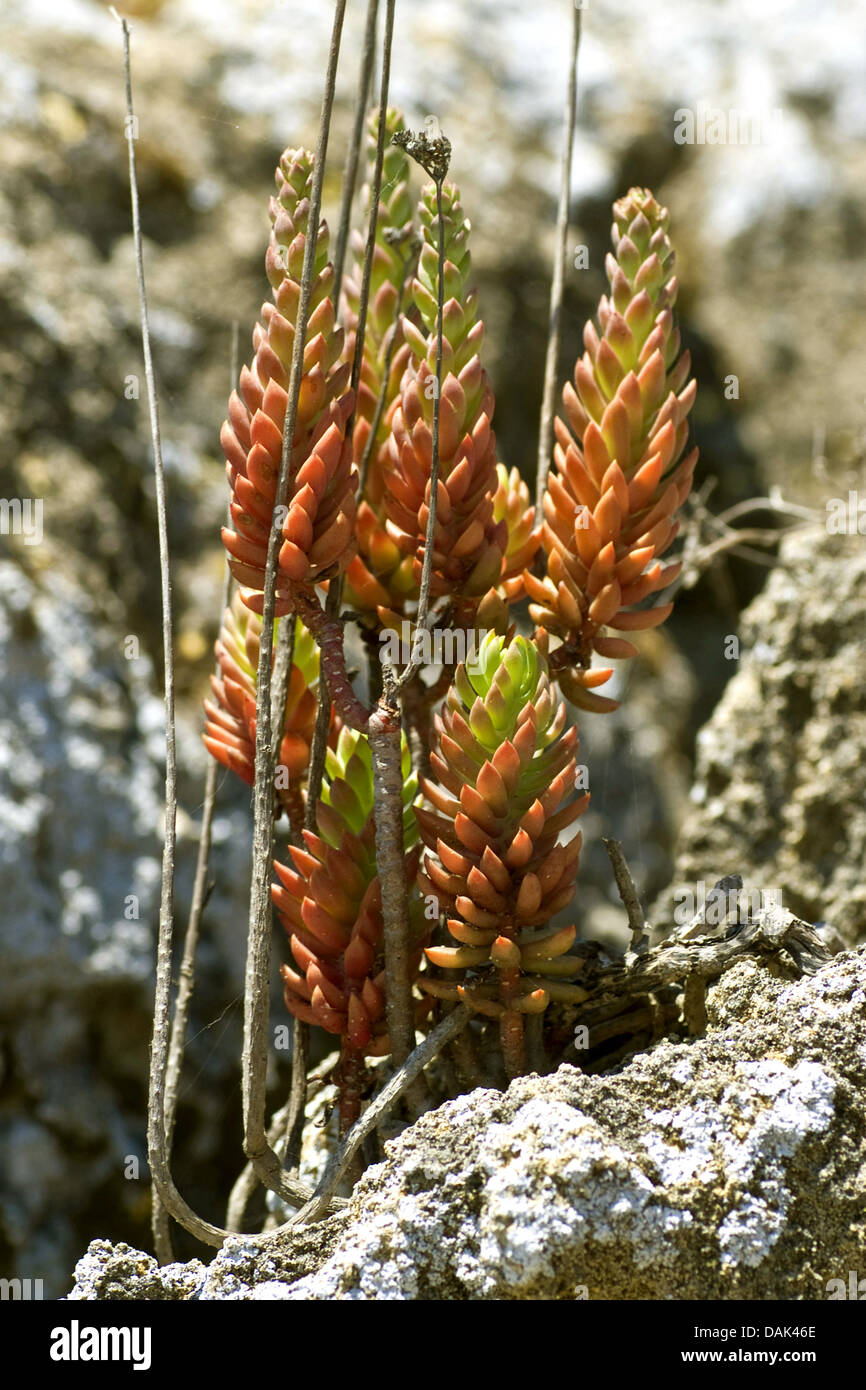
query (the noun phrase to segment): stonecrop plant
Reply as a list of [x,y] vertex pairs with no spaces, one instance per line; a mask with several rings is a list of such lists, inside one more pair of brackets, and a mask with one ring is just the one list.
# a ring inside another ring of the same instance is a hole
[[[615,710],[617,702],[600,693],[614,669],[594,662],[634,657],[630,634],[661,624],[673,608],[663,595],[681,566],[662,562],[678,534],[677,514],[690,491],[698,450],[685,451],[695,385],[673,316],[677,290],[668,214],[648,190],[634,187],[614,204],[608,291],[584,331],[585,350],[564,386],[541,516],[536,517],[518,461],[501,461],[493,428],[495,394],[482,360],[484,329],[472,276],[470,229],[457,186],[447,179],[448,141],[406,131],[399,112],[387,110],[374,238],[352,234],[349,270],[337,286],[325,221],[318,228],[292,438],[284,437],[310,218],[314,155],[288,149],[277,167],[266,266],[273,302],[265,304],[222,431],[233,523],[222,537],[238,588],[223,622],[204,741],[212,755],[251,785],[256,778],[256,703],[269,541],[276,528],[271,662],[290,638],[291,662],[278,728],[273,814],[285,846],[274,858],[272,900],[288,937],[291,964],[282,965],[286,1007],[298,1022],[337,1038],[340,1133],[356,1122],[371,1086],[370,1058],[404,1062],[418,1035],[461,1007],[467,1026],[453,1053],[470,1079],[507,1079],[555,1063],[564,1032],[587,997],[575,899],[581,844],[577,821],[590,800],[578,775],[575,711]],[[370,214],[380,124],[376,113],[368,123],[365,213]],[[344,640],[352,624],[361,636],[368,670],[350,673]],[[433,175],[413,203],[410,189],[416,162]],[[389,636],[409,637],[398,670]],[[441,640],[432,661],[418,656],[432,632]],[[285,459],[286,501],[278,501],[281,464]]]
[[[539,438],[533,477],[526,458],[502,458],[494,430],[495,390],[485,362],[483,309],[473,282],[470,223],[450,171],[451,146],[433,116],[416,135],[388,102],[396,2],[370,0],[335,237],[321,213],[345,4],[336,2],[316,150],[287,148],[276,168],[265,269],[270,286],[220,432],[228,485],[228,520],[221,532],[229,573],[202,738],[210,755],[194,889],[174,1000],[173,922],[177,797],[170,564],[165,481],[147,313],[138,194],[128,24],[123,24],[131,200],[159,525],[166,720],[166,814],[148,1110],[155,1249],[163,1264],[172,1258],[169,1217],[212,1247],[246,1226],[248,1199],[261,1186],[289,1206],[288,1225],[320,1219],[380,1150],[381,1131],[475,1085],[502,1086],[530,1071],[544,1075],[565,1062],[603,1070],[671,1030],[695,1036],[706,1026],[705,984],[741,951],[787,954],[805,972],[828,955],[815,931],[788,912],[752,915],[738,935],[706,943],[701,912],[670,940],[653,947],[620,842],[605,840],[631,939],[623,951],[585,937],[579,871],[591,770],[579,761],[578,722],[616,711],[611,664],[638,656],[641,633],[668,619],[682,562],[671,556],[699,457],[688,441],[696,388],[674,315],[678,291],[668,213],[648,188],[632,187],[614,202],[607,284],[557,408],[581,8],[575,4]],[[175,1186],[171,1155],[198,934],[203,918],[218,766],[251,788],[253,821],[241,1077],[244,1168],[231,1193],[224,1228],[198,1217]],[[301,1176],[308,1103],[325,1083],[335,1084],[338,1142],[312,1190]],[[268,1078],[276,1036],[270,1024],[274,922],[282,929],[283,1039],[291,1038],[290,1096],[267,1120]],[[703,553],[704,565],[742,534],[729,526]],[[685,584],[701,570],[701,554],[685,545]],[[379,43],[382,72],[375,111],[367,111]]]

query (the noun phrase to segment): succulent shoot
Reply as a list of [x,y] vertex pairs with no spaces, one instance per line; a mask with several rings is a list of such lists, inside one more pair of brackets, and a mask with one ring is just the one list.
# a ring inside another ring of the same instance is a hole
[[[354,437],[354,457],[360,469],[379,403],[382,409],[359,504],[356,529],[358,552],[347,567],[345,588],[346,600],[367,628],[379,628],[378,609],[401,608],[405,598],[417,596],[413,556],[404,554],[387,532],[384,504],[385,474],[391,466],[391,422],[400,394],[401,380],[412,354],[403,334],[401,306],[411,283],[409,268],[414,258],[414,208],[409,192],[409,162],[405,152],[390,139],[405,126],[401,113],[389,108],[386,121],[386,139],[371,280]],[[344,356],[348,362],[353,359],[366,238],[355,231],[351,243],[355,263],[352,275],[344,279],[348,331]],[[367,158],[370,177],[375,160],[379,113],[375,112],[368,125]],[[365,208],[369,211],[370,183],[365,186]]]
[[[288,846],[294,868],[275,863],[279,883],[272,888],[273,903],[288,934],[294,966],[282,966],[286,1006],[293,1015],[341,1037],[341,1127],[345,1130],[357,1116],[364,1056],[386,1055],[390,1049],[385,1017],[385,987],[381,890],[376,866],[372,760],[366,736],[343,727],[334,749],[327,749],[324,786],[317,810],[317,832],[303,831],[304,847]],[[419,787],[404,739],[402,760],[404,840],[408,875],[414,876],[419,853],[412,803]],[[417,899],[413,904],[414,968],[420,966],[424,924]],[[419,1018],[425,1010],[424,1000],[418,1000]]]
[[264,305],[252,339],[256,353],[250,366],[242,368],[238,390],[232,393],[221,437],[232,496],[230,508],[234,529],[222,529],[231,570],[240,583],[252,590],[246,601],[260,613],[270,527],[282,521],[277,580],[277,614],[292,611],[291,584],[310,585],[344,569],[355,550],[356,474],[346,430],[354,399],[348,387],[350,364],[342,362],[343,330],[335,326],[333,268],[328,261],[328,229],[322,221],[317,240],[316,266],[303,359],[303,374],[291,453],[290,485],[285,518],[275,515],[291,363],[308,222],[313,156],[304,150],[286,150],[276,171],[277,193],[270,205],[272,228],[266,263],[275,303]]
[[672,273],[674,254],[667,231],[669,216],[648,190],[635,188],[614,205],[613,254],[606,261],[611,293],[599,301],[599,330],[589,321],[584,330],[585,351],[562,395],[567,419],[556,420],[555,470],[548,482],[542,538],[547,572],[541,580],[527,570],[524,577],[535,622],[563,642],[550,661],[562,689],[575,704],[590,711],[614,709],[617,703],[593,691],[610,677],[611,669],[590,670],[593,651],[609,659],[636,655],[634,644],[616,634],[658,626],[670,614],[672,603],[639,609],[635,605],[669,585],[682,566],[659,563],[678,533],[676,513],[691,489],[697,449],[682,458],[688,435],[687,416],[695,399],[696,383],[689,379],[690,353],[679,353],[680,336],[672,318],[678,283]]
[[418,879],[423,892],[434,897],[456,944],[427,947],[427,959],[457,979],[422,978],[422,987],[435,996],[463,1000],[476,1012],[499,1019],[503,1054],[510,1076],[523,1071],[523,1015],[543,1012],[551,998],[574,998],[576,987],[563,983],[580,968],[580,959],[567,955],[575,936],[575,927],[549,928],[549,921],[572,901],[581,843],[579,832],[564,844],[560,839],[586,807],[589,795],[575,797],[577,730],[565,728],[566,706],[556,699],[542,654],[532,641],[517,635],[510,643],[491,632],[482,644],[475,660],[459,667],[435,727],[437,736],[431,758],[432,777],[421,785],[431,808],[415,811],[427,850]]
[[[482,598],[500,580],[507,535],[505,523],[494,518],[493,500],[498,484],[495,438],[491,427],[494,405],[493,392],[479,356],[484,327],[477,313],[477,292],[466,287],[471,264],[468,246],[469,229],[455,184],[446,181],[442,189],[444,236],[444,295],[437,516],[433,539],[431,596],[449,596],[461,621],[470,622]],[[391,422],[391,470],[385,473],[387,531],[401,553],[412,558],[415,596],[419,585],[429,513],[437,350],[439,222],[435,184],[426,186],[418,209],[423,241],[412,297],[423,327],[404,316],[401,328],[412,353]],[[379,615],[387,625],[399,626],[399,614],[383,612]]]
[[[221,631],[214,648],[220,673],[211,677],[213,699],[205,701],[206,727],[203,740],[211,755],[250,785],[254,784],[257,674],[262,620],[245,606],[241,593],[237,591],[230,606],[225,610]],[[294,820],[303,820],[301,789],[308,766],[318,704],[319,652],[310,632],[296,619],[292,667],[288,685],[283,736],[277,761],[286,774],[276,782],[281,802]]]

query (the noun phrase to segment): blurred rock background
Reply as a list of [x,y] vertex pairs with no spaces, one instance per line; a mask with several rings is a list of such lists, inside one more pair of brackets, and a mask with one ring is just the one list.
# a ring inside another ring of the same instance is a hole
[[[131,1156],[145,1177],[143,1120],[161,813],[159,587],[152,477],[130,228],[119,27],[98,0],[5,0],[0,34],[0,498],[44,499],[42,543],[2,535],[0,686],[0,1274],[44,1279],[46,1296],[65,1290],[74,1258],[94,1234],[148,1244],[147,1184],[123,1177]],[[634,183],[648,184],[671,210],[681,286],[680,318],[701,388],[692,420],[714,511],[773,488],[823,515],[826,500],[864,486],[866,230],[865,4],[670,0],[642,12],[623,0],[593,0],[584,12],[570,253],[586,244],[590,265],[567,273],[563,378],[603,287],[611,201]],[[314,140],[331,11],[321,0],[133,0],[117,7],[131,19],[147,278],[170,498],[182,769],[178,922],[188,906],[205,761],[199,735],[224,559],[216,536],[226,498],[217,438],[228,390],[232,322],[239,322],[242,355],[267,286],[262,266],[272,172],[283,146]],[[392,95],[414,127],[434,112],[454,146],[452,170],[470,217],[502,460],[533,474],[571,7],[565,0],[434,0],[398,7]],[[766,579],[766,566],[729,555],[680,599],[674,618],[623,676],[625,708],[613,718],[582,721],[581,742],[593,794],[578,909],[586,933],[616,932],[621,922],[599,836],[622,839],[647,903],[671,880],[679,828],[686,824],[688,869],[711,881],[732,849],[730,816],[720,842],[693,829],[701,806],[688,800],[697,733],[738,664],[724,658],[725,639]],[[246,789],[222,781],[201,974],[178,1126],[176,1180],[194,1207],[216,1221],[239,1163],[238,1060],[250,821]],[[325,210],[334,224],[365,6],[349,0]],[[683,112],[703,106],[765,120],[759,144],[677,143]],[[809,604],[809,548],[790,551],[799,578],[791,601]],[[833,558],[823,557],[814,579],[825,595]],[[818,635],[829,652],[835,643],[831,612]],[[847,611],[845,642],[856,641],[857,608]],[[274,1065],[274,1099],[285,1094],[285,1068]],[[849,911],[847,939],[864,935]]]

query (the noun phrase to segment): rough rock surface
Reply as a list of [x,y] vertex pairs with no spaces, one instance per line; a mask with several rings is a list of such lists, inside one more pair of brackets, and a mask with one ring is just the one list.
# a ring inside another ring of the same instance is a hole
[[[741,961],[708,992],[708,1033],[691,1043],[665,1040],[608,1076],[588,1076],[567,1065],[548,1078],[520,1078],[505,1093],[481,1089],[430,1112],[389,1146],[387,1160],[367,1172],[345,1213],[300,1235],[264,1246],[254,1237],[231,1238],[208,1269],[198,1263],[159,1270],[149,1256],[95,1241],[77,1267],[73,1298],[500,1299],[817,1299],[826,1297],[828,1281],[859,1267],[866,1230],[866,1111],[861,1084],[866,1053],[866,952],[837,957],[812,978],[790,982],[756,961]],[[317,1247],[318,1267],[303,1273]]]
[[0,1113],[0,1247],[5,1265],[18,1277],[41,1277],[47,1293],[62,1291],[63,1271],[81,1238],[79,1222],[93,1199],[115,1179],[118,1205],[130,1214],[140,1185],[121,1180],[126,1156],[145,1160],[140,1122],[123,1102],[146,1055],[151,943],[150,921],[158,893],[157,828],[161,804],[154,738],[162,717],[158,703],[148,694],[149,663],[123,660],[121,633],[109,634],[94,618],[95,604],[64,576],[44,585],[7,559],[0,562],[0,801],[0,1014],[5,1062]]
[[[809,529],[787,539],[766,587],[742,615],[735,635],[739,641],[739,667],[710,721],[698,735],[693,807],[683,827],[672,888],[691,888],[704,879],[708,890],[719,876],[739,872],[756,889],[782,888],[784,905],[809,922],[826,921],[850,947],[866,940],[866,760],[866,540]],[[659,904],[650,919],[669,923],[670,908]]]
[[[144,652],[133,658],[110,597],[86,592],[69,573],[49,574],[2,557],[0,564],[0,1185],[0,1268],[5,1276],[42,1278],[46,1296],[59,1296],[67,1285],[69,1263],[107,1211],[115,1230],[146,1233],[149,1206],[145,1184],[133,1178],[146,1173],[143,1119],[152,1005],[153,936],[159,898],[163,704],[153,693],[153,672]],[[243,834],[225,809],[216,823],[221,891],[208,914],[208,938],[201,953],[202,994],[193,1033],[225,1007],[223,988],[214,996],[214,983],[230,963],[243,975],[235,904],[225,874],[243,880]],[[208,1118],[193,1125],[203,1165],[218,1163],[225,1077],[209,1043],[193,1042],[191,1061],[210,1077],[194,1104]],[[195,827],[184,817],[179,844],[178,916],[188,902]]]

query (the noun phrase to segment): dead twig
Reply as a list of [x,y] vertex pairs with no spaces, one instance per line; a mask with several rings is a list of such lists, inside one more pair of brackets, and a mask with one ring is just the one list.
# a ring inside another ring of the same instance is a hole
[[[243,1079],[244,1149],[262,1183],[289,1201],[297,1200],[299,1184],[285,1174],[281,1161],[268,1142],[265,1126],[271,927],[270,879],[274,845],[273,820],[273,790],[274,768],[271,720],[271,672],[278,549],[281,533],[277,524],[270,527],[265,575],[257,686],[253,853],[244,1014]],[[320,218],[322,191],[346,0],[336,0],[313,174],[284,425],[281,460],[275,500],[275,515],[285,505],[289,487],[292,446],[296,425]]]
[[627,863],[621,843],[614,839],[603,839],[610,860],[620,897],[626,909],[631,935],[630,951],[636,955],[645,954],[649,944],[646,921],[639,900],[636,888]]
[[[391,139],[428,173],[433,180],[436,192],[438,243],[435,386],[433,406],[432,449],[429,508],[424,547],[415,631],[419,633],[427,626],[431,583],[435,528],[438,510],[438,491],[440,460],[440,430],[444,318],[445,230],[442,196],[443,184],[450,164],[451,144],[441,132],[431,137],[424,132],[399,131]],[[406,685],[415,675],[422,663],[420,654],[414,645],[408,664],[395,680],[397,690]]]
[[560,186],[549,312],[548,331],[538,449],[535,509],[537,526],[543,521],[543,504],[552,454],[554,405],[562,332],[562,308],[568,232],[571,176],[577,101],[577,68],[581,31],[582,8],[576,2],[573,6],[572,39],[564,117],[564,143],[560,168]]
[[166,1091],[169,1054],[170,1007],[177,803],[177,782],[171,581],[167,528],[166,493],[159,416],[159,402],[152,360],[145,279],[135,152],[136,124],[132,93],[129,25],[114,12],[122,28],[126,103],[126,133],[128,148],[131,208],[142,341],[153,457],[159,544],[163,647],[166,762],[164,839],[148,1110],[148,1155],[157,1195],[153,1205],[152,1220],[157,1257],[163,1264],[172,1258],[167,1212],[171,1210],[171,1200],[166,1200],[166,1189],[170,1186],[168,1126],[166,1112]]
[[379,0],[368,0],[364,37],[352,129],[344,168],[340,210],[334,254],[334,307],[339,321],[340,317],[340,305],[346,249],[348,241],[352,204],[356,183],[368,98],[373,70]]
[[739,958],[749,955],[777,954],[784,949],[802,974],[813,973],[830,958],[830,953],[813,927],[776,903],[771,903],[751,916],[745,924],[731,927],[722,939],[704,939],[691,942],[670,939],[662,942],[629,965],[620,962],[599,968],[593,998],[647,993],[668,985],[683,982],[693,974],[706,981],[719,976]]
[[[821,521],[820,514],[810,508],[787,502],[778,488],[772,489],[768,496],[745,499],[714,516],[707,508],[706,499],[717,483],[715,478],[707,480],[701,491],[692,498],[692,517],[686,528],[682,571],[665,592],[665,601],[670,601],[680,590],[693,588],[704,573],[720,555],[731,552],[755,563],[773,563],[765,554],[749,548],[754,545],[771,546],[778,544],[785,536]],[[802,518],[799,525],[776,527],[731,528],[730,522],[760,510]],[[713,539],[703,542],[704,529],[723,532]]]
[[[179,974],[177,994],[172,1022],[165,1085],[165,1109],[166,1155],[170,1164],[178,1098],[178,1091],[185,1047],[187,1024],[195,982],[195,961],[203,913],[208,893],[207,876],[210,854],[218,772],[219,766],[213,758],[208,757],[203,795],[202,818],[191,902]],[[158,1258],[171,1260],[171,1247],[168,1218],[157,1191],[153,1193],[154,1213],[154,1228],[159,1227],[160,1239],[157,1243]],[[232,329],[230,379],[232,389],[237,378],[238,325],[235,320]],[[220,621],[229,602],[232,578],[230,570],[226,564],[219,609]],[[164,1252],[158,1251],[161,1242]]]
[[384,671],[385,692],[369,720],[368,735],[374,778],[374,809],[376,856],[381,892],[387,986],[386,1013],[392,1056],[398,1066],[407,1060],[414,1047],[415,1028],[410,961],[408,898],[403,836],[401,718],[393,687],[393,673],[387,667]]

